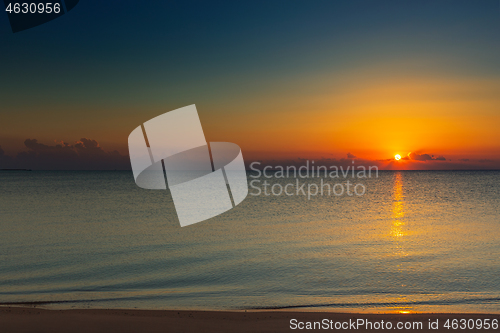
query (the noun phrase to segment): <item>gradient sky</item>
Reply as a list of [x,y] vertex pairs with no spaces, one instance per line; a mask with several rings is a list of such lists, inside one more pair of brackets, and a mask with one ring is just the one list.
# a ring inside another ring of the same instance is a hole
[[[126,156],[128,135],[138,125],[162,113],[191,104],[197,105],[207,141],[227,141],[239,144],[246,159],[343,158],[350,153],[364,160],[391,160],[396,153],[406,156],[411,152],[445,157],[452,165],[463,164],[472,167],[500,168],[500,1],[251,1],[214,2],[110,1],[82,0],[71,12],[49,23],[15,34],[11,32],[6,15],[0,14],[0,145],[9,156],[28,149],[23,142],[29,138],[47,145],[55,145],[54,140],[73,144],[81,138],[96,140],[105,151],[117,150]],[[403,169],[424,168],[446,161],[401,161],[394,167]]]

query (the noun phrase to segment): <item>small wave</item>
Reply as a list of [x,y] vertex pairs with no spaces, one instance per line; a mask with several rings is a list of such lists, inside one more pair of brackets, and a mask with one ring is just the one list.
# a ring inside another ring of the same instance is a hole
[[378,302],[356,303],[324,303],[310,304],[288,305],[276,306],[254,307],[247,307],[243,309],[264,310],[292,309],[295,308],[320,308],[324,307],[341,308],[349,308],[354,307],[358,308],[371,307],[392,307],[405,306],[428,305],[442,305],[465,304],[492,303],[500,303],[500,298],[474,298],[472,299],[448,300],[437,300],[406,302]]

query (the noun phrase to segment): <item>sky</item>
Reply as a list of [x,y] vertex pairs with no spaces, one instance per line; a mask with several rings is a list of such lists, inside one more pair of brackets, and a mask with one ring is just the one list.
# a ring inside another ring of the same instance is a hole
[[[82,0],[72,11],[50,22],[28,30],[12,33],[6,15],[0,17],[0,167],[117,169],[129,168],[127,141],[129,133],[140,124],[165,112],[196,103],[207,141],[234,142],[240,146],[246,161],[286,161],[304,159],[331,161],[355,160],[389,169],[500,169],[500,1],[226,1],[112,1]],[[396,153],[404,158],[398,162],[393,161]]]

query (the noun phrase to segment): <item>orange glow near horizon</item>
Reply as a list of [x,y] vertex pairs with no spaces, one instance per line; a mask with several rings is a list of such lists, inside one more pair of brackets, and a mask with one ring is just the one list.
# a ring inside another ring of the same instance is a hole
[[[500,155],[500,134],[497,130],[500,119],[498,108],[500,104],[500,82],[494,79],[449,77],[430,74],[416,74],[381,78],[381,74],[374,70],[365,74],[355,73],[326,77],[318,76],[305,81],[310,88],[307,93],[287,90],[287,96],[274,96],[273,100],[261,100],[259,105],[245,104],[239,114],[232,113],[232,122],[242,124],[238,129],[234,128],[228,132],[224,122],[206,124],[207,134],[212,142],[228,136],[245,150],[271,158],[344,158],[348,152],[364,160],[384,160],[390,157],[394,161],[394,151],[410,151],[460,160],[465,159],[497,159]],[[315,92],[314,86],[324,87],[320,92]],[[325,88],[327,80],[331,89]]]
[[[451,76],[446,73],[409,73],[388,75],[396,72],[379,64],[373,68],[365,68],[338,73],[326,71],[299,78],[301,85],[291,85],[287,82],[275,82],[281,89],[272,93],[261,93],[249,96],[239,95],[223,103],[196,104],[207,141],[234,142],[240,146],[246,159],[251,160],[295,159],[299,158],[316,159],[343,159],[349,153],[359,159],[378,162],[382,167],[402,169],[420,169],[432,163],[442,165],[452,160],[456,164],[474,160],[477,165],[482,166],[478,160],[491,160],[500,161],[500,133],[497,129],[500,122],[500,80],[493,78]],[[117,150],[124,155],[128,154],[127,139],[130,132],[139,122],[183,105],[153,105],[143,108],[141,113],[128,110],[128,116],[121,118],[121,127],[116,126],[117,117],[111,116],[100,119],[99,126],[95,126],[95,119],[90,117],[79,122],[77,129],[67,126],[58,126],[60,132],[24,132],[21,128],[13,126],[3,133],[6,139],[0,142],[0,146],[10,155],[27,150],[23,143],[26,138],[34,138],[45,144],[53,144],[54,139],[72,143],[83,137],[97,140],[105,151]],[[406,154],[399,153],[401,159],[397,159],[393,152],[414,152],[437,157],[442,156],[446,161],[414,161],[406,159]],[[46,120],[40,118],[40,112],[28,120],[36,123],[39,128]],[[51,118],[51,126],[60,124]],[[81,106],[79,112],[85,112]]]

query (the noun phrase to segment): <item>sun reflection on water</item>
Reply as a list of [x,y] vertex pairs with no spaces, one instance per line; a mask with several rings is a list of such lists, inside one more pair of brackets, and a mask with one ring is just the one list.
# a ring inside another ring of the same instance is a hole
[[399,243],[403,241],[403,238],[406,234],[404,227],[406,223],[402,220],[405,216],[404,207],[403,178],[401,172],[395,174],[393,189],[393,193],[392,216],[392,222],[390,234],[397,243],[398,241],[398,247],[402,250]]
[[[405,210],[405,197],[403,187],[403,175],[401,172],[397,172],[394,177],[392,201],[391,220],[390,232],[389,233],[395,246],[394,255],[400,258],[406,257],[410,254],[405,250],[405,243],[407,240],[408,233],[405,218],[406,213]],[[405,314],[409,314],[414,309],[410,306],[396,306],[390,309],[396,313]],[[397,298],[397,302],[403,304],[411,300],[406,295],[402,294]],[[403,262],[399,262],[397,269],[403,276],[406,269]],[[402,280],[401,283],[401,287],[407,287],[407,283]]]

